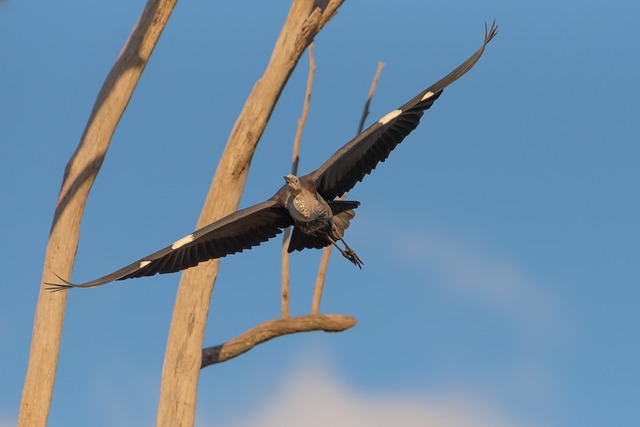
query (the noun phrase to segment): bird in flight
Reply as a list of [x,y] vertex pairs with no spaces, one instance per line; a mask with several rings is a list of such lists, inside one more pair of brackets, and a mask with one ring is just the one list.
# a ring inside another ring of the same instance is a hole
[[284,228],[294,226],[288,249],[289,253],[307,248],[322,248],[333,244],[346,259],[361,268],[363,263],[353,250],[344,240],[343,235],[354,216],[354,209],[360,205],[357,201],[334,200],[351,189],[376,167],[378,163],[386,160],[392,150],[417,127],[423,114],[441,95],[444,89],[471,69],[483,54],[486,46],[497,34],[498,28],[494,22],[488,30],[486,25],[483,45],[470,57],[456,69],[400,107],[388,113],[337,151],[315,171],[299,177],[290,174],[284,177],[285,183],[272,197],[261,203],[235,212],[200,229],[176,241],[171,245],[103,277],[83,283],[75,284],[58,277],[62,283],[47,283],[49,290],[58,291],[74,288],[89,288],[104,285],[114,281],[181,271],[208,260],[219,258],[254,247],[281,233]]

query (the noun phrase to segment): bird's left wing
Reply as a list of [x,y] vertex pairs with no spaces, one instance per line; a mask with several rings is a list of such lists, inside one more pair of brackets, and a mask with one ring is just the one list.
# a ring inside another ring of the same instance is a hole
[[280,233],[282,228],[292,225],[293,221],[285,208],[279,205],[274,199],[270,200],[233,213],[198,230],[178,240],[169,246],[108,275],[82,284],[74,284],[59,277],[62,283],[47,283],[49,290],[56,291],[77,287],[82,288],[87,288],[99,286],[118,280],[175,272],[192,267],[203,261],[223,257],[256,246]]
[[387,114],[340,149],[318,169],[308,175],[314,182],[318,193],[326,200],[332,200],[348,191],[352,188],[376,167],[378,163],[385,160],[393,149],[410,133],[417,127],[424,111],[430,108],[442,93],[444,89],[472,68],[482,55],[486,46],[497,33],[498,28],[494,22],[489,30],[485,24],[485,37],[482,46],[469,58],[457,68],[439,81],[400,107]]

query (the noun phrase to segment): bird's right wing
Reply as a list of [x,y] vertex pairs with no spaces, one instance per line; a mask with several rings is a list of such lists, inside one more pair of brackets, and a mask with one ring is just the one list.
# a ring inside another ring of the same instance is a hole
[[326,200],[332,200],[348,191],[352,188],[376,167],[378,163],[384,161],[395,147],[410,133],[417,127],[425,110],[429,109],[441,94],[444,89],[471,69],[481,57],[487,45],[497,33],[498,28],[494,22],[489,30],[485,24],[485,36],[482,46],[469,58],[457,68],[446,76],[397,109],[390,112],[338,150],[335,154],[315,171],[308,175],[314,182],[318,193]]
[[198,230],[178,240],[169,246],[108,275],[82,284],[74,284],[58,277],[62,283],[47,283],[49,290],[58,291],[74,287],[85,288],[100,286],[114,281],[180,271],[194,266],[201,262],[226,256],[256,246],[280,233],[282,228],[292,225],[293,221],[286,209],[271,199],[267,201],[233,213]]

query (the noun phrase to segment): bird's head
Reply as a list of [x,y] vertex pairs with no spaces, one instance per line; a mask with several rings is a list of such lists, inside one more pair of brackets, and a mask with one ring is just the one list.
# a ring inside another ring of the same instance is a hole
[[287,184],[290,191],[294,194],[298,194],[301,190],[301,185],[299,179],[295,175],[291,174],[284,176],[285,181]]

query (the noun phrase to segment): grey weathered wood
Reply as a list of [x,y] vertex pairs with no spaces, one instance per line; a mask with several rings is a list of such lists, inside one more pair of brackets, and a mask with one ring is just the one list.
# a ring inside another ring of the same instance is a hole
[[[102,163],[115,129],[130,99],[140,77],[175,5],[177,0],[148,1],[135,27],[105,81],[97,97],[87,125],[76,150],[66,166],[64,177],[57,203],[46,252],[43,270],[42,283],[56,280],[53,271],[65,278],[69,278],[75,258],[81,220],[88,194]],[[67,296],[66,292],[54,293],[46,291],[41,285],[36,311],[28,366],[18,419],[18,426],[46,426],[55,377]]]
[[277,337],[295,333],[316,331],[335,332],[341,332],[356,325],[357,320],[350,316],[335,314],[322,315],[318,314],[271,320],[261,324],[223,344],[203,349],[201,367],[203,368],[215,364],[225,362],[250,350],[260,344]]
[[[336,12],[344,0],[330,0],[323,2],[307,0],[294,0],[265,72],[255,85],[233,129],[220,161],[198,222],[200,228],[236,210],[245,184],[249,166],[257,144],[285,84],[303,52],[316,35]],[[179,285],[168,341],[163,369],[157,425],[169,427],[194,425],[197,385],[201,362],[204,334],[211,296],[218,270],[219,260],[213,260],[199,265],[184,272]]]

